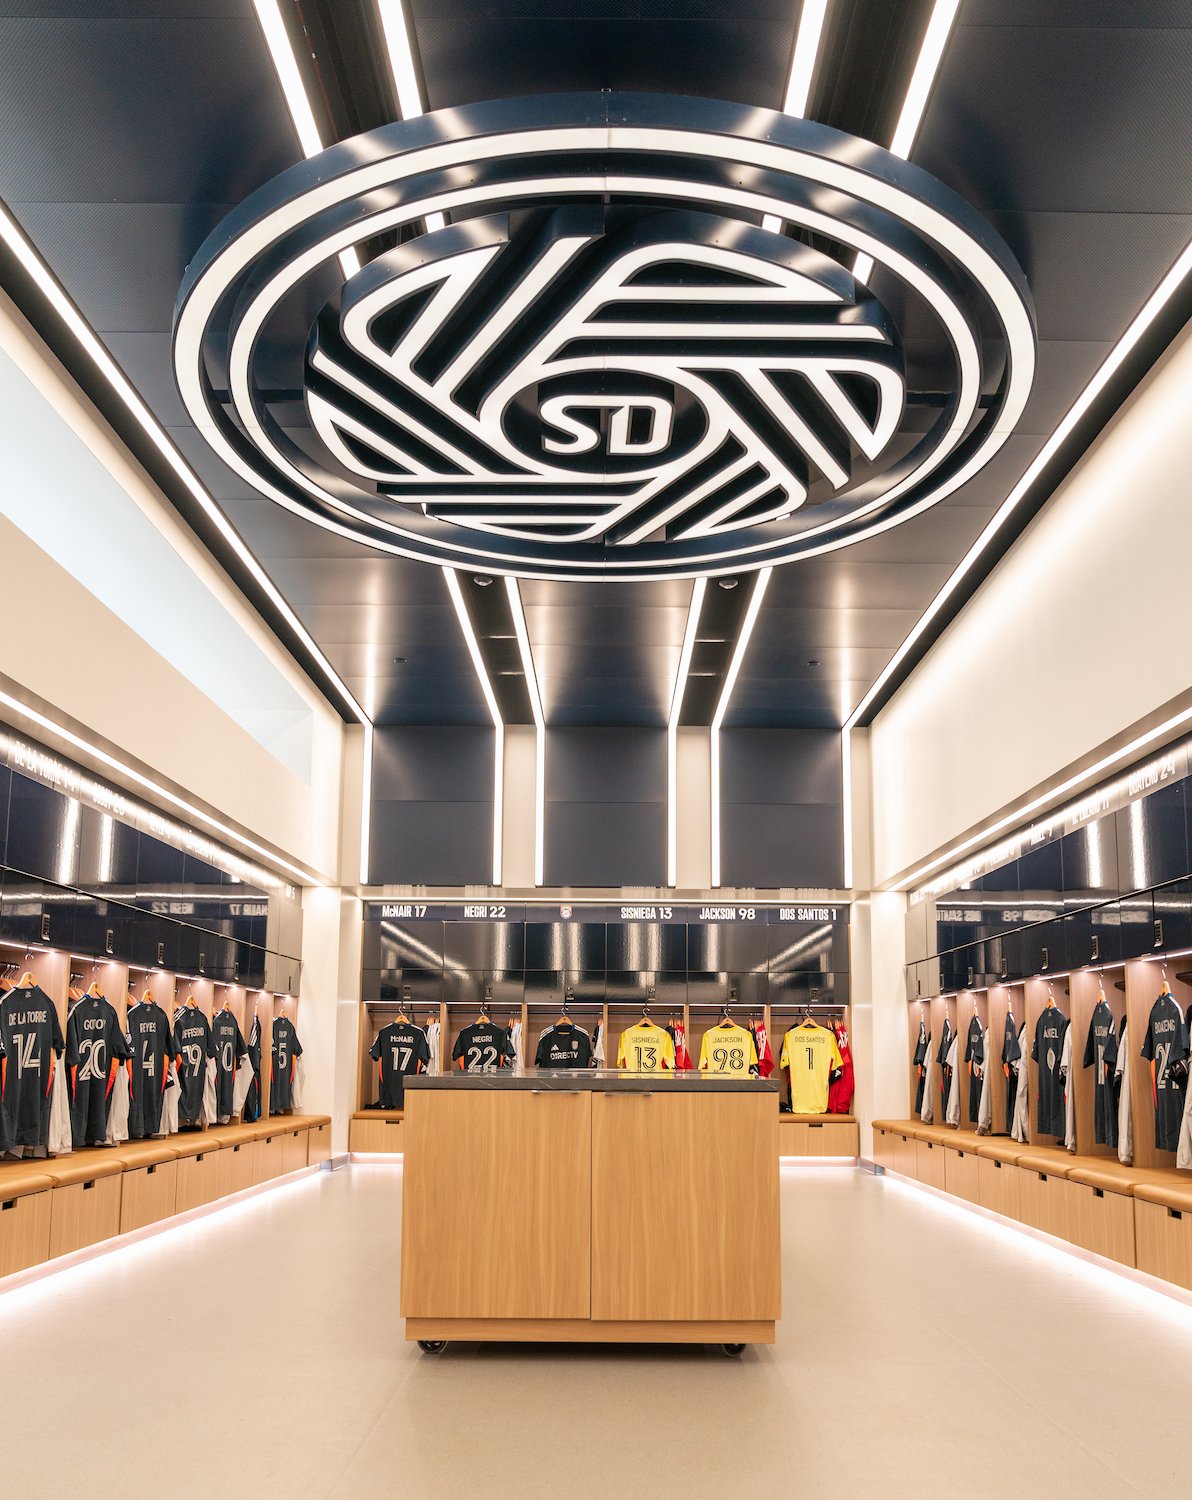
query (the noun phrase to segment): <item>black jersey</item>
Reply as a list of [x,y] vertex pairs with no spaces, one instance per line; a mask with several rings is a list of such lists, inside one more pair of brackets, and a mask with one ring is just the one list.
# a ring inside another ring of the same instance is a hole
[[44,1148],[48,1141],[51,1092],[56,1058],[61,1056],[65,1045],[56,1007],[43,990],[34,987],[13,989],[0,1004],[0,1043],[4,1048],[2,1102],[12,1146],[22,1148]]
[[1170,993],[1165,993],[1157,999],[1151,1009],[1141,1055],[1152,1063],[1152,1091],[1154,1104],[1156,1148],[1172,1152],[1177,1150],[1185,1096],[1175,1069],[1187,1059],[1189,1050],[1187,1028],[1183,1014]]
[[969,1082],[969,1114],[970,1122],[974,1123],[978,1122],[981,1091],[980,1081],[982,1077],[985,1063],[984,1040],[983,1026],[975,1014],[970,1020],[966,1037],[965,1062],[968,1068]]
[[404,1109],[404,1086],[406,1077],[424,1071],[430,1061],[430,1049],[425,1031],[409,1022],[395,1021],[384,1026],[379,1032],[370,1050],[370,1056],[379,1063],[379,1103],[383,1108]]
[[229,1010],[221,1009],[216,1015],[212,1024],[212,1037],[216,1067],[216,1114],[218,1119],[227,1120],[232,1114],[235,1075],[241,1060],[246,1054],[247,1049],[237,1020]]
[[937,1051],[936,1059],[941,1071],[941,1081],[942,1099],[945,1110],[949,1098],[952,1070],[947,1061],[954,1036],[949,1019],[945,1016],[941,1037],[941,1042]]
[[1083,1059],[1083,1067],[1094,1067],[1094,1123],[1096,1144],[1117,1146],[1117,1102],[1113,1083],[1117,1059],[1117,1037],[1114,1016],[1107,1003],[1102,999],[1095,1007],[1089,1027]]
[[1007,1129],[1012,1124],[1017,1093],[1018,1075],[1016,1064],[1021,1060],[1022,1055],[1018,1037],[1018,1028],[1012,1012],[1008,1010],[1005,1018],[1001,1058],[1006,1079],[1006,1113]]
[[918,1038],[912,1060],[912,1065],[917,1071],[917,1086],[914,1110],[916,1116],[921,1114],[928,1073],[931,1035],[926,1031],[924,1022],[920,1021]]
[[201,1122],[202,1106],[208,1060],[213,1056],[213,1041],[210,1025],[204,1013],[196,1006],[185,1006],[176,1014],[173,1029],[174,1049],[179,1058],[178,1075],[180,1088],[179,1109],[179,1124],[195,1125]]
[[261,1060],[261,1045],[259,1017],[254,1013],[247,1043],[247,1056],[253,1070],[253,1074],[240,1116],[244,1122],[254,1122],[259,1120],[261,1112],[261,1089],[260,1082]]
[[452,1059],[462,1070],[488,1072],[512,1065],[515,1055],[509,1032],[506,1028],[490,1021],[479,1021],[463,1028],[453,1048]]
[[274,1020],[272,1024],[270,1114],[293,1108],[293,1086],[297,1060],[303,1050],[293,1023],[287,1016],[281,1015]]
[[3,1106],[3,1083],[5,1071],[6,1053],[2,1034],[0,1034],[0,1157],[13,1150],[11,1132],[8,1125],[7,1114]]
[[113,1006],[102,996],[85,995],[75,1006],[68,1019],[66,1041],[66,1061],[70,1086],[73,1148],[104,1143],[107,1132],[108,1105],[119,1064],[132,1055]]
[[1060,1070],[1064,1036],[1070,1021],[1056,1006],[1050,1005],[1044,1009],[1037,1023],[1031,1057],[1038,1065],[1037,1129],[1040,1134],[1053,1136],[1062,1141],[1066,1133],[1066,1118],[1064,1084]]
[[156,1003],[137,1002],[128,1008],[126,1036],[131,1055],[129,1134],[131,1140],[147,1139],[160,1133],[162,1108],[171,1062],[175,1055],[172,1030],[166,1012]]
[[592,1059],[592,1044],[587,1032],[572,1022],[555,1024],[543,1033],[536,1048],[535,1065],[540,1069],[580,1069],[589,1067]]

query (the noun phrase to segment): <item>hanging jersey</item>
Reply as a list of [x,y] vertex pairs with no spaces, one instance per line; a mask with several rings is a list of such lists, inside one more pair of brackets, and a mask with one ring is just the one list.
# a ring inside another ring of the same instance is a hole
[[414,1024],[398,1020],[388,1024],[379,1031],[370,1050],[370,1055],[379,1065],[379,1103],[383,1108],[404,1109],[404,1087],[407,1076],[422,1072],[429,1066],[430,1056],[429,1042],[425,1032]]
[[260,1083],[261,1061],[261,1044],[259,1018],[254,1012],[253,1020],[247,1044],[247,1055],[253,1070],[253,1075],[241,1114],[242,1121],[251,1123],[259,1120],[261,1112],[261,1088]]
[[1066,1133],[1066,1113],[1061,1069],[1064,1036],[1069,1024],[1068,1018],[1055,1005],[1044,1008],[1037,1023],[1031,1057],[1038,1065],[1037,1129],[1039,1133],[1063,1140]]
[[773,1073],[774,1064],[771,1046],[768,1039],[767,1029],[763,1021],[752,1022],[749,1028],[753,1036],[758,1059],[758,1072],[760,1077],[767,1078]]
[[493,1072],[512,1065],[514,1056],[509,1031],[491,1020],[472,1023],[461,1030],[452,1051],[452,1061],[460,1070],[471,1072]]
[[716,1026],[705,1033],[701,1040],[698,1070],[720,1075],[747,1076],[758,1071],[758,1059],[754,1038],[747,1029],[734,1024]]
[[847,1028],[841,1022],[832,1027],[841,1057],[841,1071],[839,1077],[829,1082],[828,1113],[847,1114],[850,1110],[855,1089],[855,1077]]
[[174,1050],[179,1059],[178,1076],[180,1090],[179,1105],[179,1125],[195,1125],[200,1124],[207,1062],[213,1055],[213,1041],[210,1025],[204,1013],[196,1006],[184,1006],[175,1016],[173,1031]]
[[1142,1057],[1151,1062],[1152,1094],[1155,1116],[1155,1145],[1160,1150],[1173,1151],[1177,1149],[1185,1094],[1179,1083],[1177,1067],[1187,1059],[1189,1050],[1187,1028],[1179,1007],[1168,992],[1156,1000],[1151,1010],[1141,1052]]
[[294,1023],[284,1014],[275,1018],[272,1024],[270,1114],[293,1108],[294,1079],[297,1062],[303,1051]]
[[1117,1101],[1114,1081],[1117,1057],[1117,1042],[1114,1016],[1107,1003],[1100,999],[1094,1010],[1087,1035],[1083,1058],[1083,1068],[1094,1067],[1094,1137],[1097,1144],[1117,1146]]
[[834,1034],[815,1023],[805,1023],[788,1031],[782,1043],[780,1065],[789,1072],[792,1111],[797,1114],[822,1114],[826,1112],[830,1074],[843,1065]]
[[229,1010],[220,1010],[212,1023],[212,1036],[216,1066],[216,1114],[218,1119],[226,1121],[232,1114],[234,1084],[236,1071],[247,1050],[238,1022]]
[[562,1024],[556,1023],[542,1033],[537,1046],[535,1056],[535,1066],[540,1069],[582,1069],[590,1066],[593,1053],[591,1040],[583,1029],[573,1023]]
[[1005,1018],[1001,1059],[1006,1080],[1006,1118],[1008,1123],[1013,1120],[1015,1109],[1018,1079],[1018,1064],[1021,1058],[1018,1034],[1012,1011],[1008,1010]]
[[649,1021],[643,1020],[626,1029],[620,1034],[618,1052],[618,1066],[631,1072],[644,1073],[666,1070],[674,1070],[676,1062],[674,1044],[669,1034]]
[[107,1132],[108,1103],[119,1063],[129,1058],[131,1053],[113,1006],[104,997],[85,995],[75,1006],[68,1019],[66,1042],[66,1061],[70,1091],[73,1145],[76,1151],[84,1146],[104,1144]]
[[161,1132],[162,1105],[174,1051],[172,1031],[165,1011],[155,1003],[137,1002],[128,1008],[126,1039],[131,1053],[129,1135],[131,1140],[147,1139]]
[[5,1074],[6,1054],[2,1035],[0,1035],[0,1157],[12,1151],[13,1147],[11,1133],[8,1126],[7,1115],[3,1105],[4,1078]]
[[954,1059],[952,1048],[954,1037],[949,1018],[945,1017],[936,1059],[941,1072],[941,1099],[946,1112],[951,1093],[952,1073],[952,1065],[950,1059]]
[[980,1095],[980,1087],[985,1065],[984,1031],[979,1018],[975,1015],[970,1019],[966,1036],[965,1061],[968,1077],[969,1117],[970,1123],[976,1123],[979,1117]]
[[928,1062],[930,1050],[930,1035],[926,1030],[924,1021],[920,1019],[918,1036],[912,1059],[912,1067],[916,1070],[917,1085],[914,1112],[917,1116],[921,1114],[927,1078]]
[[63,1053],[65,1044],[56,1008],[40,986],[12,989],[0,1005],[0,1041],[4,1054],[0,1099],[12,1145],[19,1148],[44,1148],[48,1139],[51,1096],[56,1060]]
[[675,1066],[677,1071],[691,1071],[693,1067],[692,1060],[687,1048],[685,1027],[682,1022],[676,1022],[669,1030],[675,1046]]

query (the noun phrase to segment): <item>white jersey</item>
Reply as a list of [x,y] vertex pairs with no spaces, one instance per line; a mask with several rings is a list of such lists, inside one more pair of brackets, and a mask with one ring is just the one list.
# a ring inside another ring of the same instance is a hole
[[1133,1165],[1133,1141],[1131,1107],[1131,1071],[1129,1062],[1128,1022],[1123,1028],[1119,1041],[1115,1077],[1120,1081],[1118,1135],[1118,1157],[1123,1164]]
[[1177,1170],[1192,1171],[1192,1088],[1188,1088],[1186,1102],[1177,1147]]
[[1020,1030],[1018,1038],[1019,1059],[1013,1064],[1017,1075],[1014,1115],[1011,1127],[1011,1137],[1022,1143],[1027,1143],[1029,1138],[1028,1066],[1029,1048],[1025,1022]]
[[1060,1069],[1064,1087],[1065,1107],[1065,1128],[1064,1145],[1069,1152],[1074,1153],[1076,1149],[1075,1128],[1075,1085],[1071,1069],[1072,1053],[1072,1028],[1070,1024],[1065,1030]]
[[959,1072],[957,1064],[958,1054],[958,1036],[954,1036],[951,1040],[946,1059],[947,1066],[951,1069],[948,1096],[946,1103],[946,1124],[958,1126],[960,1121],[960,1095]]
[[987,1135],[991,1132],[992,1122],[991,1071],[990,1030],[986,1027],[983,1038],[984,1056],[985,1060],[981,1070],[981,1083],[978,1113],[978,1134]]

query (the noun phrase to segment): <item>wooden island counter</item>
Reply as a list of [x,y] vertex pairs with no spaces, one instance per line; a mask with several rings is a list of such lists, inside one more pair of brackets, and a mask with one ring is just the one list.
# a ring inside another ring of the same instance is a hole
[[589,1071],[528,1075],[496,1073],[412,1077],[406,1082],[401,1303],[407,1337],[435,1350],[448,1340],[708,1342],[737,1354],[746,1343],[772,1343],[780,1311],[778,1121],[776,1089],[768,1080],[711,1077],[692,1073],[638,1075]]

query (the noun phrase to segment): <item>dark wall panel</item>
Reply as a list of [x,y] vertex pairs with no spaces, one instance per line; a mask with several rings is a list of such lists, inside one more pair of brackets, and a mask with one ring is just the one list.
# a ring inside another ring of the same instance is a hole
[[666,736],[664,731],[627,728],[561,728],[550,731],[547,741],[546,769],[545,880],[550,885],[599,887],[629,885],[661,885],[666,879]]
[[389,728],[376,729],[374,743],[369,882],[427,885],[487,884],[492,880],[492,845],[494,798],[494,731],[488,727]]
[[844,881],[840,736],[833,730],[732,729],[721,732],[721,878],[724,885],[763,889],[789,887],[840,887]]

